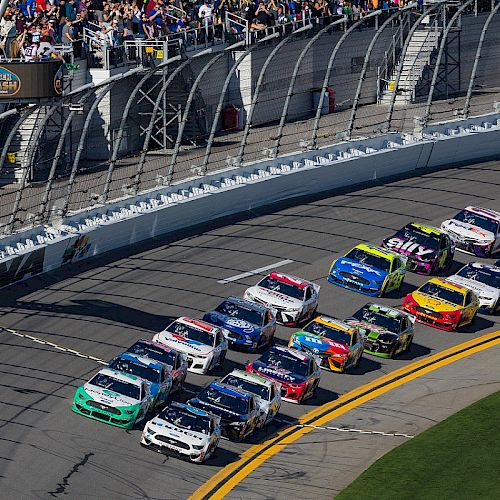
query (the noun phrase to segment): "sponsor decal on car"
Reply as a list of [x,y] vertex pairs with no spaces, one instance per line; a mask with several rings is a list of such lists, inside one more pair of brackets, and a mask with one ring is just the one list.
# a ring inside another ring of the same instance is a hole
[[392,249],[398,250],[402,252],[406,252],[418,256],[423,256],[434,253],[434,251],[423,246],[418,244],[411,240],[406,241],[399,238],[394,237],[387,240],[386,245]]

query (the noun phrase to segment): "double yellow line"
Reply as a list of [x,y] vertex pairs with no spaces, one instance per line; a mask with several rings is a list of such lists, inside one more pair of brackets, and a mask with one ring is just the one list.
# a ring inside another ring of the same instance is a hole
[[356,389],[303,415],[296,423],[286,428],[273,437],[260,444],[253,446],[243,453],[237,461],[226,466],[204,483],[190,498],[191,500],[206,499],[214,500],[223,498],[253,471],[274,455],[304,435],[312,431],[315,427],[320,426],[362,404],[390,391],[395,388],[435,370],[483,350],[500,344],[500,330],[498,330],[427,357],[394,371]]

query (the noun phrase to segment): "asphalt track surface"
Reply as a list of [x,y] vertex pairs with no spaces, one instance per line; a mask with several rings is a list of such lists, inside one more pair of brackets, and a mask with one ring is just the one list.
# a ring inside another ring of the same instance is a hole
[[[270,209],[197,230],[176,241],[158,241],[73,266],[2,290],[1,325],[108,361],[139,338],[149,338],[179,314],[199,317],[229,295],[238,295],[257,280],[256,275],[223,284],[218,281],[290,258],[293,262],[279,268],[322,284],[319,312],[345,318],[369,301],[367,297],[329,285],[325,278],[331,260],[360,241],[378,242],[413,219],[436,224],[470,203],[499,209],[500,162],[490,162],[400,179],[318,199],[301,200],[297,205]],[[394,360],[384,360],[365,355],[358,369],[346,374],[323,373],[317,397],[301,406],[284,403],[278,421],[242,444],[223,441],[217,455],[202,467],[164,456],[139,447],[140,430],[125,431],[76,415],[69,410],[74,390],[100,368],[97,363],[6,332],[0,333],[0,498],[20,497],[185,498],[223,466],[235,460],[250,444],[262,441],[305,412],[371,380],[422,357],[498,329],[499,318],[480,315],[472,326],[458,333],[446,333],[418,324],[412,351]],[[189,375],[184,400],[209,381],[259,356],[230,351],[223,370],[208,376]],[[403,295],[425,281],[425,277],[407,274]],[[286,342],[293,329],[278,327],[277,342]],[[473,257],[458,253],[452,272]],[[401,297],[390,297],[381,301],[393,305],[401,305]]]

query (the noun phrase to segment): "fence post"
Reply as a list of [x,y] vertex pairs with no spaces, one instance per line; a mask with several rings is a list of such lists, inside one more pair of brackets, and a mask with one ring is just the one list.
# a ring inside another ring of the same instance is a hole
[[167,175],[167,181],[170,186],[174,173],[174,169],[180,148],[185,126],[189,117],[189,113],[194,96],[202,79],[209,69],[226,54],[222,52],[211,59],[202,69],[198,75],[191,88],[182,117],[181,123],[179,124],[177,136]]
[[311,144],[314,149],[316,147],[318,130],[321,112],[331,72],[335,58],[340,48],[345,40],[349,35],[353,31],[360,25],[372,17],[380,15],[383,10],[377,10],[370,13],[361,19],[355,22],[351,27],[346,30],[335,46],[330,56],[322,88],[319,102],[317,107],[311,139]]
[[338,25],[343,23],[344,19],[340,19],[324,27],[317,33],[316,33],[302,50],[295,64],[288,88],[287,94],[280,118],[275,147],[273,149],[273,157],[277,157],[279,153],[279,149],[283,131],[286,121],[295,83],[303,60],[312,46],[324,33]]
[[480,38],[477,49],[476,53],[473,67],[470,78],[467,92],[462,113],[465,118],[469,117],[470,102],[477,70],[481,55],[483,43],[485,38],[486,33],[492,20],[494,16],[498,11],[500,7],[500,2],[496,4],[486,20],[481,32]]
[[[415,7],[419,4],[415,2],[401,9],[392,15],[382,24],[373,37],[367,50],[359,79],[353,103],[350,120],[348,126],[348,132],[347,139],[350,140],[351,138],[361,93],[363,83],[365,79],[369,61],[371,56],[371,53],[379,37],[383,32],[385,28],[406,11]],[[377,102],[379,98],[379,94],[377,90]]]
[[442,36],[441,42],[437,58],[434,69],[428,97],[423,118],[423,127],[427,126],[430,116],[430,110],[435,89],[439,68],[449,32],[454,24],[461,14],[474,0],[467,0],[462,6],[458,8],[456,12],[446,26],[445,30]]
[[313,25],[307,25],[306,27],[300,28],[278,43],[267,57],[260,72],[252,98],[250,109],[246,121],[242,139],[236,161],[236,165],[241,165],[243,158],[246,145],[255,108],[257,103],[260,90],[267,68],[275,55],[283,46],[293,39],[295,35],[300,34],[310,29]]

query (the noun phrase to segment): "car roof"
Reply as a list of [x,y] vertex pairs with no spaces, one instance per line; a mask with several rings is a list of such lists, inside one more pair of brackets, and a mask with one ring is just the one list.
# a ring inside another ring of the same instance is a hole
[[133,353],[126,352],[121,354],[117,358],[118,358],[130,361],[137,364],[152,368],[160,371],[163,367],[167,366],[166,364],[152,359],[148,357],[138,355]]
[[481,207],[471,206],[467,206],[464,210],[476,213],[479,215],[481,215],[497,220],[495,221],[500,221],[500,212],[499,212],[489,209]]
[[134,375],[123,372],[118,371],[110,368],[103,368],[97,373],[102,374],[118,380],[138,386],[140,386],[144,380],[141,378]]
[[254,373],[250,373],[239,369],[235,369],[224,377],[225,378],[230,375],[262,385],[268,387],[275,385],[273,381]]
[[216,381],[212,381],[206,388],[210,387],[219,390],[219,391],[229,395],[242,398],[247,399],[254,397],[254,395],[242,389],[232,387]]
[[310,282],[304,279],[290,275],[282,273],[275,272],[271,272],[268,276],[269,278],[274,279],[279,281],[296,287],[300,289],[306,288],[310,283]]
[[239,297],[233,296],[228,297],[224,300],[230,302],[261,313],[265,313],[268,309],[267,307],[261,304],[255,303]]
[[415,229],[417,229],[427,234],[432,234],[438,236],[443,235],[443,231],[436,227],[416,222],[412,222],[412,223],[407,224],[406,228]]
[[278,353],[291,355],[297,359],[304,362],[313,359],[312,356],[307,353],[299,351],[295,349],[283,346],[272,346],[269,351],[277,352]]
[[214,415],[204,410],[200,409],[199,409],[188,404],[177,402],[174,401],[169,404],[166,409],[168,408],[168,406],[188,411],[194,415],[203,417],[212,418],[214,417]]
[[328,326],[331,326],[335,328],[339,329],[351,335],[356,331],[356,328],[349,324],[344,321],[331,317],[323,315],[319,315],[307,324],[315,322]]
[[368,302],[362,309],[367,309],[383,314],[387,316],[394,316],[398,317],[407,316],[407,313],[396,308],[376,303]]
[[456,291],[464,295],[469,291],[471,290],[465,286],[457,284],[454,283],[443,278],[436,277],[431,279],[426,282],[427,283],[432,283],[454,291]]
[[366,243],[361,243],[357,245],[352,249],[356,248],[363,250],[367,252],[392,261],[396,257],[401,257],[399,254],[391,250],[385,249],[378,246],[371,245]]
[[220,331],[220,328],[212,324],[205,321],[188,317],[183,317],[178,318],[168,325],[170,326],[173,323],[180,323],[186,325],[213,335],[219,331]]
[[164,351],[166,353],[171,353],[180,354],[178,353],[180,352],[173,348],[167,346],[158,342],[155,342],[151,340],[147,339],[140,339],[132,345],[129,349],[139,343],[144,344],[149,347],[152,347],[158,350]]

